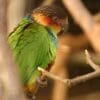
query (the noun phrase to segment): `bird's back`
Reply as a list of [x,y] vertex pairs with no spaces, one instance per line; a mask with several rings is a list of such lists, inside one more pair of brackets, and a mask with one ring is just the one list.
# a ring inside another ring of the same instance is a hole
[[56,53],[56,46],[55,41],[57,41],[56,38],[57,40],[56,36],[53,36],[52,31],[50,34],[47,28],[37,23],[30,18],[27,18],[27,17],[23,19],[15,29],[8,37],[8,42],[13,53],[13,55],[15,59],[17,66],[18,66],[21,78],[22,81],[24,85],[28,85],[33,84],[35,83],[37,78],[39,77],[41,73],[37,70],[37,67],[47,68],[50,63],[55,59]]

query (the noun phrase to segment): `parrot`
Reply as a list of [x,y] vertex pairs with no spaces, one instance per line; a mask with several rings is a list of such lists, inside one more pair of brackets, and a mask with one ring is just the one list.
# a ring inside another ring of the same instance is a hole
[[24,88],[24,90],[26,94],[30,93],[34,94],[37,89],[36,87],[38,87],[39,81],[40,79],[42,82],[42,71],[41,73],[38,69],[38,67],[42,68],[46,70],[50,69],[51,66],[55,60],[56,56],[57,46],[58,40],[57,35],[58,37],[59,33],[63,31],[63,27],[65,22],[66,15],[61,8],[53,5],[47,5],[45,6],[41,6],[35,9],[29,14],[24,17],[9,35],[7,41],[9,45],[12,52],[13,57],[17,66],[18,66],[19,76],[20,74],[20,79]]

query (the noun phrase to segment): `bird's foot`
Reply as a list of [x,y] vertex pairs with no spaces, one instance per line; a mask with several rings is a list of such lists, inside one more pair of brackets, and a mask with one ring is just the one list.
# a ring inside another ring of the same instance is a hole
[[27,95],[29,99],[30,100],[36,100],[36,98],[35,94],[31,93],[28,93]]
[[32,97],[32,100],[36,100],[36,96],[34,94]]
[[48,82],[47,78],[41,79],[42,78],[38,78],[37,81],[38,84],[39,82],[41,88],[42,87],[46,87],[47,85],[47,80]]

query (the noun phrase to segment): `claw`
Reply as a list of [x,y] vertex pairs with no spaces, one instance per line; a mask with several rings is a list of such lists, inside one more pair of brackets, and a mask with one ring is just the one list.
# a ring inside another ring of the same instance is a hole
[[32,100],[36,100],[36,96],[34,94],[32,97]]
[[27,95],[29,99],[30,100],[36,100],[36,96],[32,93],[29,92]]
[[40,86],[40,87],[44,87],[47,86],[47,78],[41,79],[42,78],[38,78],[37,81],[38,84],[39,82]]

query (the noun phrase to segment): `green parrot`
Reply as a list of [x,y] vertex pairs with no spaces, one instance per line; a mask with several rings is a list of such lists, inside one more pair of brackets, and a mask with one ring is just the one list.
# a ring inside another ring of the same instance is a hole
[[24,89],[26,93],[34,93],[36,90],[36,86],[39,84],[38,79],[42,80],[42,75],[40,71],[39,72],[38,67],[40,67],[46,70],[47,69],[51,66],[49,65],[53,63],[56,57],[57,41],[57,34],[61,32],[62,31],[66,16],[66,15],[61,8],[51,5],[49,6],[42,6],[37,8],[30,14],[23,18],[16,28],[9,34],[8,39],[8,43],[12,51],[12,53],[18,67],[21,81],[23,85]]

